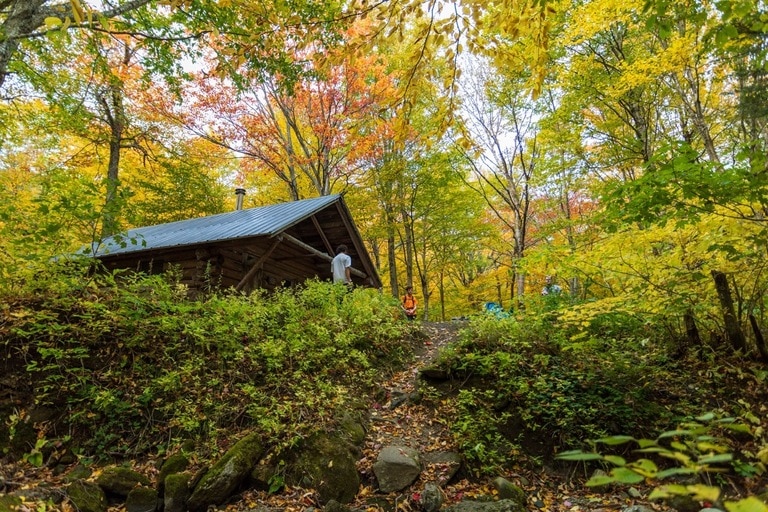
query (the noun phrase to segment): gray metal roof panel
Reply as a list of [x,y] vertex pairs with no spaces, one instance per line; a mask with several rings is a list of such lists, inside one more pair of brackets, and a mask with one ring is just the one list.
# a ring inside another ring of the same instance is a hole
[[132,229],[119,235],[105,239],[93,253],[97,258],[141,251],[147,251],[259,236],[272,236],[305,219],[339,200],[340,194],[227,212],[215,215]]

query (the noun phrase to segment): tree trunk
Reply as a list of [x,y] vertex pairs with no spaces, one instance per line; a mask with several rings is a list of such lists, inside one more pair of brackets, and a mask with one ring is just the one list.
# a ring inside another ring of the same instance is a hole
[[687,347],[692,346],[701,347],[702,343],[699,331],[695,321],[695,318],[691,310],[687,310],[684,315],[684,321],[686,332],[686,342],[680,344],[679,350],[682,356],[687,351]]
[[700,336],[695,320],[693,313],[689,309],[684,315],[684,320],[686,331],[686,338],[689,345],[696,346],[701,346],[702,344]]
[[765,341],[756,319],[751,313],[749,316],[750,323],[755,336],[756,345],[763,361],[768,363],[768,349],[766,346]]
[[714,280],[716,289],[723,313],[726,335],[734,350],[739,351],[745,350],[746,346],[746,340],[737,320],[730,289],[726,274],[712,269],[711,274]]
[[444,276],[444,272],[441,270],[439,274],[439,297],[441,308],[441,321],[445,321],[446,317],[445,312],[445,299]]
[[110,131],[109,156],[106,185],[105,205],[102,228],[102,237],[114,235],[118,230],[118,223],[117,219],[120,207],[118,199],[119,177],[120,162],[126,126],[126,117],[124,103],[124,95],[121,84],[118,79],[114,78],[105,90],[97,94],[97,98],[101,106],[103,115],[109,126]]
[[3,10],[7,13],[7,17],[0,27],[0,32],[3,36],[0,40],[0,87],[1,89],[8,74],[8,66],[18,49],[20,41],[43,24],[44,17],[41,13],[45,0],[24,0],[15,2],[9,6],[4,6]]
[[395,298],[400,298],[399,288],[397,276],[398,276],[395,240],[395,232],[391,220],[387,226],[387,257],[389,272],[390,287]]

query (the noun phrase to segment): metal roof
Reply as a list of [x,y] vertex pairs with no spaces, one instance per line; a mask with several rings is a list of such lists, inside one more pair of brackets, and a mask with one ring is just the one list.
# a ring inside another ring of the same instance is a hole
[[227,212],[215,215],[132,229],[104,240],[98,245],[94,244],[92,255],[102,257],[135,252],[162,249],[259,236],[273,236],[340,200],[340,194]]

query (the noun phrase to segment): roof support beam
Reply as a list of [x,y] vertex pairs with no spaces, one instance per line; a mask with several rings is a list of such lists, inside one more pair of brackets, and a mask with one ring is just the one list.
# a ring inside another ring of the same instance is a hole
[[[353,224],[349,220],[350,218],[345,206],[342,206],[342,202],[337,202],[336,207],[340,217],[345,226],[358,255],[368,254],[365,248],[362,244],[362,240]],[[370,275],[375,275],[375,270],[369,267],[367,258],[361,258],[363,265]],[[375,283],[371,282],[372,286]],[[367,278],[367,275],[363,276]]]
[[315,215],[311,215],[311,219],[323,242],[327,252],[329,255],[334,253],[334,250],[324,232],[320,224]]
[[[282,232],[281,236],[287,241],[303,249],[320,258],[329,262],[333,262],[333,257],[320,251],[288,234]],[[351,273],[366,280],[368,275],[358,269],[351,267]]]
[[235,289],[238,291],[242,290],[245,285],[250,281],[262,266],[263,264],[282,241],[282,236],[278,236],[273,243],[268,249],[254,264],[251,268],[236,286]]

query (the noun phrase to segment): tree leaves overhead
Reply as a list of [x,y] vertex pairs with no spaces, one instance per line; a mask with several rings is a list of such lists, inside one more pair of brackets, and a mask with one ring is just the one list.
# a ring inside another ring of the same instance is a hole
[[78,34],[101,32],[126,35],[144,43],[150,56],[147,68],[173,78],[183,71],[183,58],[192,59],[204,47],[214,48],[219,58],[219,68],[222,72],[237,70],[242,63],[255,72],[279,73],[289,78],[295,77],[302,67],[295,65],[296,51],[318,42],[331,44],[335,39],[335,27],[339,25],[340,5],[333,1],[292,0],[280,2],[260,2],[249,0],[229,0],[221,2],[205,0],[167,1],[149,0],[134,0],[110,3],[102,7],[96,2],[73,0],[58,3],[47,0],[6,0],[0,13],[1,31],[4,35],[0,40],[0,90],[11,73],[21,81],[34,70],[30,55],[20,50],[40,38],[54,38],[76,30]]

